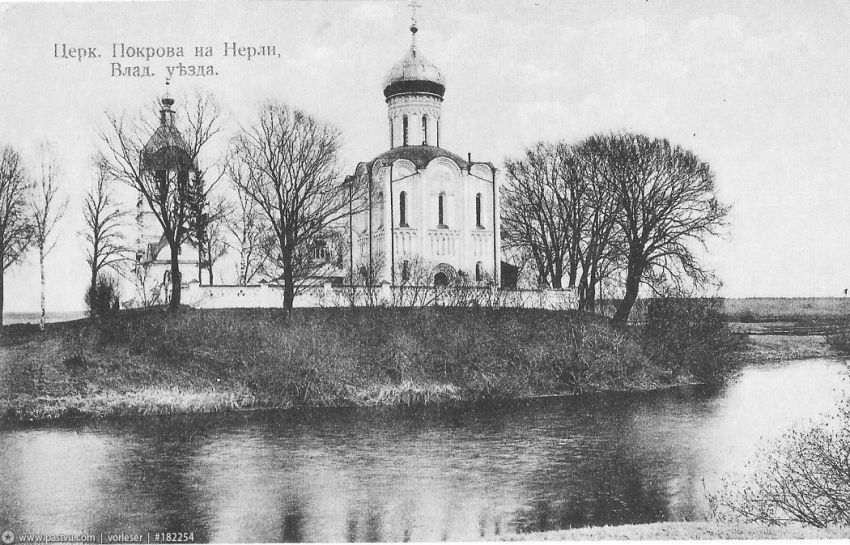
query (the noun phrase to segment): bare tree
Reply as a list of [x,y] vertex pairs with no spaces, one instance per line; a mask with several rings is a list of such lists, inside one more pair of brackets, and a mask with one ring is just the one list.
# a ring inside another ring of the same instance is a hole
[[274,259],[281,268],[284,287],[284,308],[291,309],[294,301],[295,279],[308,272],[311,265],[308,245],[334,224],[349,214],[349,186],[341,179],[337,164],[340,136],[337,130],[330,125],[320,122],[303,112],[275,102],[269,102],[262,107],[255,122],[242,130],[234,143],[236,160],[242,163],[246,175],[238,181],[240,188],[255,201],[268,221],[277,242]]
[[[126,254],[128,250],[122,229],[128,214],[125,210],[120,209],[115,201],[108,181],[106,168],[98,164],[98,175],[93,187],[86,193],[83,203],[83,214],[86,227],[80,234],[86,242],[86,261],[90,270],[90,294],[97,290],[98,274],[108,268],[116,269],[127,258]],[[97,311],[92,307],[92,316]]]
[[506,248],[523,261],[533,263],[543,283],[560,289],[564,276],[570,288],[579,287],[581,308],[593,311],[596,285],[609,273],[613,260],[611,240],[616,235],[615,204],[605,186],[605,181],[599,174],[602,159],[596,146],[586,142],[576,145],[560,142],[556,143],[540,143],[527,150],[523,159],[516,161],[506,160],[506,169],[509,181],[503,193],[503,226]]
[[710,285],[714,276],[702,266],[690,246],[694,244],[705,246],[706,237],[719,235],[729,209],[718,201],[715,194],[714,176],[708,164],[689,151],[673,145],[665,139],[652,139],[642,135],[622,133],[588,138],[589,145],[597,146],[606,163],[600,172],[617,204],[617,222],[623,238],[623,253],[626,258],[625,294],[614,315],[614,322],[626,322],[637,297],[641,284],[655,278],[680,285],[687,280],[698,286]]
[[582,273],[578,279],[579,299],[579,307],[590,312],[594,311],[598,286],[621,265],[619,258],[618,245],[613,243],[620,233],[616,220],[617,202],[612,198],[605,179],[600,173],[605,159],[593,142],[582,142],[570,150],[567,166],[572,171],[566,178],[574,182],[569,186],[579,185],[582,189],[571,189],[569,202],[572,233],[571,252]]
[[794,429],[762,447],[747,464],[748,474],[725,477],[719,490],[708,497],[717,518],[774,526],[801,524],[821,528],[835,527],[850,528],[850,405],[846,399],[840,406],[838,413],[806,429]]
[[29,189],[27,176],[19,153],[9,146],[4,146],[0,151],[0,327],[3,323],[4,277],[6,270],[17,263],[34,240],[34,231],[31,218],[28,213],[26,201]]
[[229,247],[236,251],[239,256],[237,283],[241,285],[249,285],[257,276],[266,273],[270,254],[270,245],[275,242],[267,221],[258,204],[243,188],[247,180],[244,163],[234,159],[227,163],[227,177],[235,192],[236,198],[229,213],[223,216],[225,230],[230,236]]
[[[566,188],[563,177],[563,158],[558,145],[541,142],[526,150],[524,158],[517,160],[509,160],[505,162],[507,182],[502,191],[502,214],[501,223],[504,236],[503,243],[507,249],[520,252],[531,257],[536,267],[540,281],[555,288],[562,287],[562,278],[567,270],[572,271],[575,263],[570,261],[571,239],[573,232],[570,226],[570,219],[561,208],[560,199]],[[576,278],[573,272],[571,283]]]
[[[210,140],[221,131],[221,114],[212,96],[197,94],[191,102],[179,127],[175,121],[175,114],[171,109],[173,99],[163,98],[159,127],[150,121],[150,116],[141,115],[134,118],[107,113],[108,126],[101,134],[102,147],[98,159],[110,177],[120,180],[137,191],[157,219],[170,250],[171,285],[170,309],[175,310],[180,306],[181,282],[178,259],[180,246],[192,236],[193,200],[198,198],[198,181],[208,179],[207,173],[198,167],[198,160]],[[200,191],[206,195],[211,184]]]
[[232,212],[229,205],[224,199],[219,197],[213,200],[210,205],[205,227],[203,231],[205,243],[205,253],[206,259],[205,264],[208,269],[210,284],[211,286],[215,281],[213,269],[216,262],[227,254],[230,245],[227,239],[227,218]]
[[60,173],[57,159],[54,151],[49,144],[43,144],[39,149],[40,160],[39,175],[33,187],[29,204],[34,230],[34,241],[38,249],[41,292],[40,297],[40,314],[39,327],[43,331],[45,326],[46,308],[46,285],[45,262],[47,256],[55,247],[57,240],[53,235],[57,224],[64,215],[67,205],[67,199],[59,196],[59,177]]

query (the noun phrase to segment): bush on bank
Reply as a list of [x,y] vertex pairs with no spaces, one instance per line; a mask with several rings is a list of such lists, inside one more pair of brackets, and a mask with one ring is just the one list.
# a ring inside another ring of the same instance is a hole
[[[45,334],[19,332],[7,347],[13,350],[4,399],[17,418],[62,416],[64,400],[74,400],[72,414],[109,414],[174,412],[298,406],[390,405],[581,393],[594,391],[649,389],[690,380],[686,371],[671,373],[660,358],[648,358],[637,334],[612,327],[606,318],[582,313],[539,310],[431,307],[423,308],[295,309],[288,318],[280,310],[183,310],[171,314],[158,309],[126,311],[96,319],[49,325]],[[188,406],[178,399],[190,393],[198,394]],[[135,406],[144,399],[142,411]]]
[[721,382],[733,374],[741,362],[737,355],[741,348],[741,339],[730,331],[723,309],[723,300],[718,298],[671,298],[655,298],[648,303],[646,314],[646,321],[643,327],[643,343],[650,358],[658,365],[671,371],[674,375],[689,374],[701,382],[710,383]]
[[807,429],[790,431],[760,450],[754,459],[748,464],[749,474],[743,477],[736,475],[724,479],[722,488],[709,498],[716,517],[721,520],[733,520],[772,526],[800,524],[821,528],[850,528],[850,401],[845,400],[837,414],[818,424],[812,425]]

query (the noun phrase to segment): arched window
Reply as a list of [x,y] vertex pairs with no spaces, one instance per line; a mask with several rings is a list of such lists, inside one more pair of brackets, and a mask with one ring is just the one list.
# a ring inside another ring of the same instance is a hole
[[421,120],[422,128],[422,145],[427,145],[427,134],[428,130],[427,119],[426,115],[423,115]]
[[445,193],[441,192],[438,196],[438,227],[442,228],[446,228],[444,221],[444,209]]
[[327,261],[330,255],[328,247],[326,241],[322,240],[316,240],[313,249],[313,259],[318,260]]
[[405,191],[401,191],[399,197],[399,227],[409,227],[406,220],[407,196]]
[[436,145],[438,148],[440,144],[439,140],[440,136],[440,133],[439,120],[436,120]]
[[475,200],[475,210],[476,224],[478,227],[482,227],[482,194],[477,192]]
[[476,264],[475,269],[475,273],[476,281],[480,283],[483,279],[483,266],[482,262],[478,261]]
[[410,274],[410,265],[408,260],[404,260],[402,264],[402,282],[405,282],[409,280]]
[[408,118],[405,114],[402,118],[403,138],[403,145],[406,146],[408,145]]
[[391,148],[395,147],[394,134],[394,120],[391,119],[390,122],[390,128],[389,126],[390,132],[390,142]]

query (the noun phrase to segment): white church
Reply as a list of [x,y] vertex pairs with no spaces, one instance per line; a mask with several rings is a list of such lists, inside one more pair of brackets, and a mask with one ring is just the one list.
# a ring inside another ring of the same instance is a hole
[[416,41],[417,26],[414,22],[410,28],[412,43],[403,58],[392,67],[385,79],[383,92],[387,105],[387,130],[389,149],[370,161],[359,163],[354,176],[369,188],[367,201],[353,208],[360,211],[351,218],[349,264],[353,281],[387,282],[393,286],[409,283],[443,286],[451,284],[460,274],[478,284],[500,285],[501,261],[499,214],[499,171],[489,162],[472,161],[469,154],[466,159],[441,147],[442,105],[446,89],[445,80],[440,70],[419,52]]

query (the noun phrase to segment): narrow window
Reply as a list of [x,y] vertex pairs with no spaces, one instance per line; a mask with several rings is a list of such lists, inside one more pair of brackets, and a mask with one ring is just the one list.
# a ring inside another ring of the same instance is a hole
[[402,191],[399,196],[399,223],[400,227],[408,227],[406,219],[406,192]]
[[478,227],[482,227],[481,212],[482,214],[482,196],[479,192],[476,196],[475,203],[476,224]]
[[408,145],[408,118],[406,115],[402,117],[403,131],[403,145],[406,146]]
[[438,197],[438,227],[445,228],[444,219],[444,207],[445,193],[440,193]]
[[318,260],[326,261],[329,256],[329,252],[327,244],[324,240],[316,240],[313,250],[313,259]]
[[390,121],[390,140],[391,148],[395,147],[394,134],[394,121],[392,118]]
[[476,263],[475,275],[476,273],[476,281],[481,282],[483,279],[483,265],[480,261]]
[[410,274],[410,265],[408,260],[404,260],[402,266],[402,282],[405,282],[409,280]]
[[422,145],[427,145],[427,133],[428,131],[427,118],[424,114],[422,117]]

